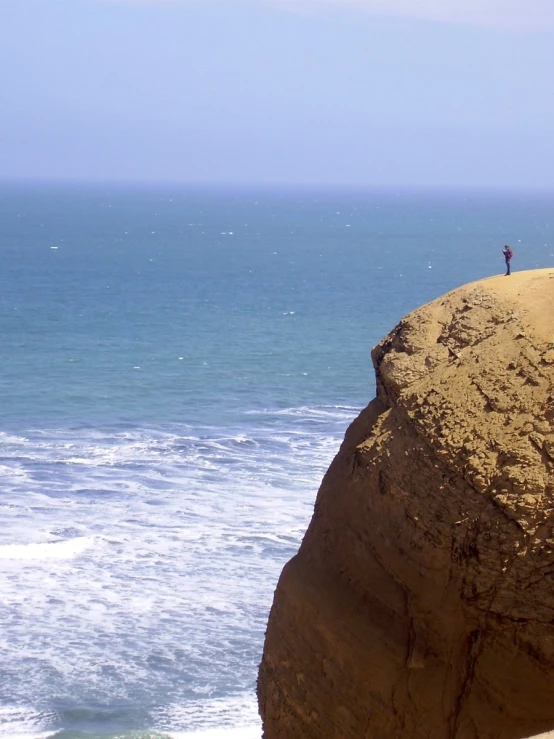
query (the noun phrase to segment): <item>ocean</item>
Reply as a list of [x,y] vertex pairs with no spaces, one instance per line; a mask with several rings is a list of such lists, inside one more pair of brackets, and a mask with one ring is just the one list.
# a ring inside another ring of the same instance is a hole
[[21,183],[0,185],[0,739],[117,739],[159,737],[206,739],[261,739],[254,687],[272,595],[281,569],[297,549],[309,521],[319,483],[350,422],[375,394],[370,350],[408,311],[467,281],[503,272],[502,246],[510,242],[514,251],[512,270],[554,265],[554,196],[537,192],[222,189]]

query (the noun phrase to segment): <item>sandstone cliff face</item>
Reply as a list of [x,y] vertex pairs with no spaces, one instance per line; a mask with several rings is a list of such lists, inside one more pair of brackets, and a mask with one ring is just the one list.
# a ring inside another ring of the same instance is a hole
[[266,739],[462,739],[511,739],[554,729],[554,269],[491,279],[465,286],[410,314],[373,351],[378,395],[351,426],[318,494],[313,518],[297,556],[285,567],[276,590],[259,677],[259,701]]

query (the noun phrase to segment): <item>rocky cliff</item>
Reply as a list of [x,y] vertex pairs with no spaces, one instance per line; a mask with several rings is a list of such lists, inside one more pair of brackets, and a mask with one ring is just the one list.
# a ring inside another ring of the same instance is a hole
[[265,739],[512,739],[554,729],[554,269],[491,278],[461,288],[408,315],[373,351],[378,395],[351,425],[318,493],[313,518],[297,556],[282,571],[269,621],[258,687]]

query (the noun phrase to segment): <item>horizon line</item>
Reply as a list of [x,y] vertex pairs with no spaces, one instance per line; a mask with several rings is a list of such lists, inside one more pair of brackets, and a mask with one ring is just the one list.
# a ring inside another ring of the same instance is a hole
[[193,180],[166,178],[94,178],[67,176],[60,177],[52,176],[0,176],[0,186],[30,185],[104,186],[127,187],[174,187],[206,189],[226,189],[243,190],[257,188],[267,190],[351,190],[362,191],[376,190],[399,191],[435,191],[520,192],[530,191],[548,193],[554,193],[554,185],[531,184],[515,185],[508,184],[446,183],[381,183],[339,182],[307,182],[271,181]]

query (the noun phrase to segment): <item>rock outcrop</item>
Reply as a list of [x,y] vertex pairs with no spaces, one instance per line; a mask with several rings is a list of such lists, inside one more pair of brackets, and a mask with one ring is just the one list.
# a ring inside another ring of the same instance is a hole
[[344,441],[319,490],[313,518],[297,556],[282,571],[270,617],[257,689],[265,739],[515,739],[552,730],[554,721],[554,270],[543,270],[490,279],[462,287],[408,315],[373,351],[378,395],[348,429]]

